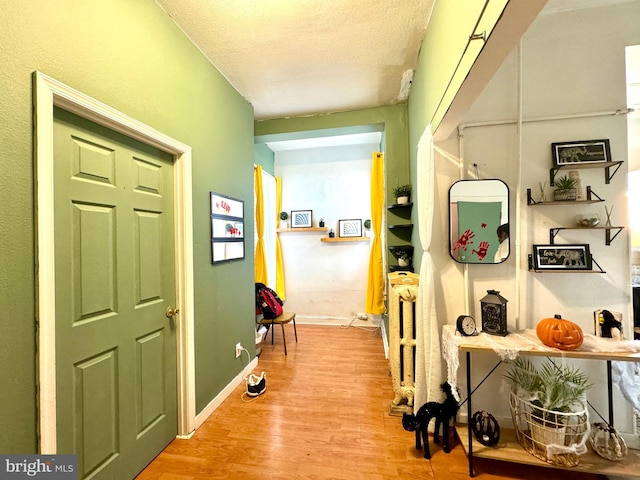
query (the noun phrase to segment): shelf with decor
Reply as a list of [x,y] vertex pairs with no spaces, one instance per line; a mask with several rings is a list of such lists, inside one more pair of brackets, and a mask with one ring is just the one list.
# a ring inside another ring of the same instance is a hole
[[[399,245],[389,246],[388,249],[396,260],[399,262],[403,252],[406,252],[409,258],[406,265],[388,265],[389,272],[402,271],[406,271],[413,272],[412,260],[413,256],[413,246],[409,243],[405,245]],[[387,225],[387,231],[393,234],[396,241],[405,242],[410,242],[410,238],[413,230],[413,223],[394,223]],[[413,203],[409,202],[407,203],[387,205],[387,209],[401,220],[410,221],[410,217],[413,205]]]
[[[501,426],[499,444],[490,446],[479,441],[473,426],[469,424],[456,423],[455,428],[467,456],[469,476],[474,477],[474,458],[483,458],[552,468],[595,473],[614,476],[639,476],[637,465],[640,460],[640,451],[628,449],[626,457],[613,462],[596,453],[593,448],[578,457],[579,461],[570,465],[562,461],[568,456],[547,457],[545,461],[528,449],[527,436],[531,432],[520,430],[521,425],[514,420],[513,426]],[[614,410],[612,374],[612,362],[617,361],[638,363],[639,358],[634,349],[613,351],[605,351],[605,344],[596,346],[600,339],[592,335],[585,334],[585,341],[588,336],[590,342],[585,342],[580,349],[565,350],[530,341],[525,343],[518,343],[518,339],[529,338],[529,332],[525,330],[499,339],[500,349],[514,353],[517,356],[579,359],[594,362],[605,362],[606,374],[606,389],[609,418],[607,424],[614,426]],[[474,366],[473,359],[479,355],[483,357],[496,354],[494,337],[483,335],[453,338],[459,335],[453,325],[444,325],[442,334],[447,344],[456,346],[448,357],[450,384],[456,378],[458,365],[463,365],[461,357],[463,354],[466,368],[466,389],[467,397],[464,402],[468,419],[472,419],[475,405],[476,392],[504,360],[498,357],[496,364],[475,387],[471,382]]]
[[586,186],[586,200],[573,200],[551,201],[535,201],[532,196],[531,190],[529,187],[527,190],[527,206],[565,205],[586,204],[598,203],[606,201],[600,197],[594,192],[590,186]]
[[327,232],[328,228],[326,227],[297,227],[293,228],[277,228],[276,232],[280,233],[287,232]]
[[388,225],[388,229],[393,231],[397,231],[401,232],[406,231],[412,231],[413,227],[413,224],[396,224],[392,225]]
[[586,169],[603,168],[605,171],[605,183],[608,184],[620,167],[623,161],[610,161],[606,162],[582,163],[574,163],[552,167],[550,170],[550,186],[554,186],[555,175],[561,170],[571,170]]
[[560,231],[565,230],[605,230],[605,243],[608,247],[612,242],[624,228],[623,226],[592,226],[590,227],[556,227],[550,228],[550,243],[554,245],[555,238]]
[[[398,260],[398,265],[389,265],[389,271],[409,271],[413,272],[413,268],[412,263],[414,248],[412,245],[396,245],[392,246],[389,246],[388,249],[396,260]],[[400,260],[404,255],[407,265],[401,265]]]
[[370,237],[322,237],[319,241],[326,243],[352,242],[357,242],[370,241]]
[[388,210],[407,209],[411,210],[411,208],[413,205],[412,201],[408,203],[400,204],[396,204],[388,205],[387,208]]
[[414,268],[411,266],[390,265],[389,265],[388,270],[389,268],[389,272],[414,272]]

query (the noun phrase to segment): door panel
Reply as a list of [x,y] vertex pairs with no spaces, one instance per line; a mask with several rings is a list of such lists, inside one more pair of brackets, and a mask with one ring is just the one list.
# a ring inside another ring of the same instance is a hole
[[175,305],[173,185],[173,164],[170,155],[59,109],[54,109],[54,147],[56,302],[57,439],[59,453],[78,453],[80,479],[131,479],[177,435],[176,388],[176,341],[174,320],[166,317],[166,309]]

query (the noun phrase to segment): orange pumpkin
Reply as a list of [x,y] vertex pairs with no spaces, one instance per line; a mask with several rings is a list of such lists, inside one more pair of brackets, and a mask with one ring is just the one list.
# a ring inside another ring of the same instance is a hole
[[543,319],[537,324],[536,331],[538,338],[547,346],[565,350],[571,350],[579,348],[583,342],[583,333],[581,328],[576,324],[566,319],[562,319],[560,315],[556,314],[553,318],[547,318]]

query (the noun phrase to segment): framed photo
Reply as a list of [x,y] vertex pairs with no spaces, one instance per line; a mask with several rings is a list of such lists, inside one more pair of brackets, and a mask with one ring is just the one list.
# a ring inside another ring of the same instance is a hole
[[213,192],[210,193],[211,211],[211,242],[212,262],[213,264],[235,260],[243,259],[245,255],[244,246],[244,203],[243,201]]
[[291,210],[291,228],[307,228],[313,226],[312,219],[312,210],[299,210],[295,211]]
[[608,138],[600,140],[593,140],[552,143],[552,154],[555,166],[574,165],[580,164],[610,162],[611,160],[610,146]]
[[339,237],[362,237],[362,219],[344,219],[338,221],[338,233]]
[[592,259],[588,244],[548,244],[546,245],[533,245],[533,266],[535,270],[592,270]]

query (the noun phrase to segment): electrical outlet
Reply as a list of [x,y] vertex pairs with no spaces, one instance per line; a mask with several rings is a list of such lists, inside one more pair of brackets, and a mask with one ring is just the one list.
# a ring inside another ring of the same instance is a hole
[[244,348],[240,342],[238,342],[235,347],[235,357],[237,358],[241,355],[242,351]]

